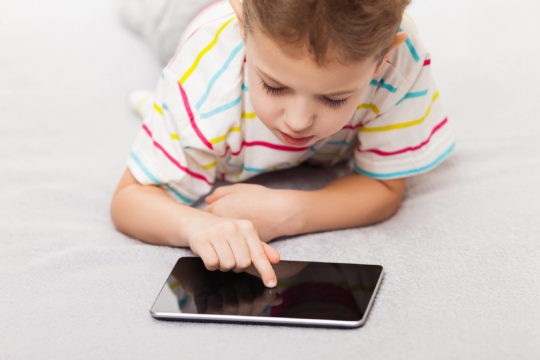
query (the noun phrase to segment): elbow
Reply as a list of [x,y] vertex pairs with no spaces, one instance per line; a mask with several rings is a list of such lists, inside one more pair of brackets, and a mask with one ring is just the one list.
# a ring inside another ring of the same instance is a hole
[[400,208],[402,203],[403,195],[399,196],[395,195],[397,196],[393,196],[386,207],[385,216],[383,220],[387,220],[391,218],[395,215],[396,215]]
[[109,207],[109,211],[112,222],[115,228],[122,233],[127,234],[127,227],[126,229],[127,222],[126,218],[133,206],[130,203],[130,190],[133,186],[138,184],[130,171],[126,169],[119,182],[113,194]]
[[131,195],[128,187],[121,189],[117,190],[112,197],[109,208],[110,217],[113,224],[116,230],[126,235],[131,236],[129,232],[129,219],[132,214],[133,203],[129,199],[133,196]]
[[383,185],[387,188],[387,193],[388,197],[386,202],[381,210],[380,215],[382,217],[381,221],[387,220],[394,216],[399,210],[403,201],[405,192],[406,179],[398,179],[396,180],[386,181],[382,181]]
[[112,198],[110,203],[109,210],[111,220],[114,226],[117,231],[124,232],[122,228],[120,213],[121,203],[120,205],[121,200],[119,198],[118,193],[115,193]]

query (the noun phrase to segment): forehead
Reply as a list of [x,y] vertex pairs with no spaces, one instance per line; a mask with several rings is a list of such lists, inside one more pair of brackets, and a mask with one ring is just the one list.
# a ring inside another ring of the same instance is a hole
[[375,70],[376,65],[374,61],[368,60],[353,62],[341,62],[334,56],[330,55],[329,59],[336,58],[336,60],[329,61],[323,65],[318,64],[306,48],[295,44],[285,44],[277,42],[259,31],[250,31],[246,38],[246,55],[251,66],[281,83],[290,87],[297,87],[301,90],[323,93],[336,92],[345,88],[359,87],[370,80]]

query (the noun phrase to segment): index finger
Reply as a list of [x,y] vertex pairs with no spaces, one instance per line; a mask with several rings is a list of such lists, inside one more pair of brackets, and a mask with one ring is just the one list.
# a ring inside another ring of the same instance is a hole
[[263,245],[264,243],[254,234],[250,232],[247,236],[247,240],[248,246],[251,256],[252,262],[255,267],[258,271],[265,286],[271,288],[277,286],[277,277],[275,272],[264,250]]

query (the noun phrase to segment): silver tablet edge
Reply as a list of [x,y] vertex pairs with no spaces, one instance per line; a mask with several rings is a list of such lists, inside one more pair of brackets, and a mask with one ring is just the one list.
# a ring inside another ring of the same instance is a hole
[[335,320],[313,319],[284,318],[251,316],[229,315],[196,314],[176,313],[164,313],[156,312],[151,309],[150,314],[157,319],[168,319],[172,320],[179,319],[195,321],[209,321],[233,323],[247,323],[281,325],[303,325],[331,327],[335,327],[356,328],[362,326],[365,322],[365,317],[358,321],[343,321]]

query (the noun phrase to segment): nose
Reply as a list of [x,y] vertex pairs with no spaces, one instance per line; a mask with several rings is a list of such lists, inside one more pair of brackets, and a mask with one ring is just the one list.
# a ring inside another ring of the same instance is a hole
[[312,126],[315,119],[314,103],[313,105],[310,100],[304,97],[295,97],[291,98],[284,113],[284,122],[287,126],[287,130],[293,134],[302,134]]

